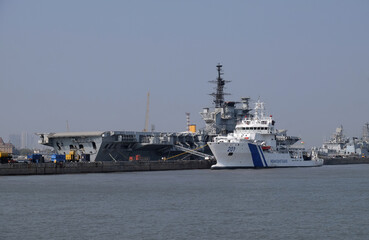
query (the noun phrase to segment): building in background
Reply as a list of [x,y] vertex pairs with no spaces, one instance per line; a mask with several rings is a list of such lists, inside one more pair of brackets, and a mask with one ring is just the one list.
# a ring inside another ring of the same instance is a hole
[[11,153],[12,155],[14,147],[11,143],[4,143],[3,139],[0,136],[0,152],[9,153]]
[[28,147],[28,140],[27,142],[28,138],[27,140],[28,136],[28,133],[26,132],[22,132],[21,135],[21,149],[24,149]]
[[38,144],[38,137],[34,134],[30,134],[26,132],[22,132],[21,134],[13,134],[9,135],[9,142],[13,144],[16,149],[33,149],[42,147],[42,145]]

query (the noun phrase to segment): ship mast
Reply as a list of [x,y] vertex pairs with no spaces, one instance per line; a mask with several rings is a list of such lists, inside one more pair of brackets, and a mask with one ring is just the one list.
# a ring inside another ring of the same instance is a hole
[[216,92],[209,94],[214,97],[213,103],[214,101],[215,105],[215,108],[219,108],[223,107],[224,101],[224,95],[231,95],[223,92],[225,83],[231,81],[225,80],[222,77],[223,73],[222,70],[222,66],[220,63],[215,67],[217,67],[218,75],[217,79],[209,81],[209,82],[218,84],[217,85],[216,88]]

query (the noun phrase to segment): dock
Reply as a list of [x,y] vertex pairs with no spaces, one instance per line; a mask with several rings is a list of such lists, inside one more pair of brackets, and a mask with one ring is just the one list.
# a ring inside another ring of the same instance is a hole
[[343,158],[324,158],[324,165],[337,165],[354,164],[369,164],[369,157],[364,157],[366,158],[360,157],[347,157]]
[[141,171],[155,171],[178,170],[201,169],[210,169],[211,165],[216,163],[212,160],[174,160],[172,161],[123,161],[115,162],[111,161],[103,162],[67,162],[51,163],[53,162],[45,163],[14,163],[0,164],[0,176],[19,175],[39,175],[62,174],[100,173],[124,172]]

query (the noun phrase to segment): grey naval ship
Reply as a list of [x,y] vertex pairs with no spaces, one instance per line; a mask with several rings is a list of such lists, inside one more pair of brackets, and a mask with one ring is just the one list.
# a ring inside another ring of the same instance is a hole
[[206,108],[200,113],[205,122],[205,128],[196,131],[196,130],[181,132],[160,132],[138,131],[114,131],[80,132],[48,133],[38,133],[40,144],[53,147],[56,153],[65,155],[72,154],[78,159],[88,159],[92,162],[99,161],[121,161],[144,160],[149,161],[186,159],[187,160],[203,159],[212,158],[211,152],[206,143],[219,134],[226,134],[233,131],[237,122],[250,111],[248,102],[250,98],[242,98],[242,108],[236,108],[237,102],[225,102],[223,88],[228,81],[223,79],[222,64],[217,64],[217,76],[216,80],[208,81],[216,84],[215,91],[209,95],[214,97],[215,108]]
[[[205,127],[201,129],[182,132],[159,132],[137,131],[110,131],[88,132],[40,133],[38,133],[40,144],[53,147],[56,153],[59,154],[72,156],[68,160],[97,161],[133,161],[137,160],[148,161],[173,160],[189,160],[208,159],[213,157],[207,143],[211,141],[218,135],[224,135],[233,132],[237,123],[247,116],[251,116],[249,105],[250,98],[246,97],[242,98],[240,102],[228,101],[224,101],[224,95],[230,95],[224,92],[224,87],[226,83],[231,81],[223,79],[222,64],[217,64],[217,78],[208,82],[216,84],[215,91],[210,94],[213,98],[214,107],[210,108],[204,108],[200,113],[205,123]],[[287,136],[286,132],[282,132],[277,136],[277,140],[280,144],[291,145],[299,140],[299,138]]]
[[324,142],[321,147],[317,149],[318,155],[322,158],[345,158],[352,157],[369,158],[369,123],[365,123],[363,127],[362,134],[361,138],[356,137],[352,137],[348,138],[343,133],[343,127],[342,125],[336,128],[336,132],[333,133],[330,139]]

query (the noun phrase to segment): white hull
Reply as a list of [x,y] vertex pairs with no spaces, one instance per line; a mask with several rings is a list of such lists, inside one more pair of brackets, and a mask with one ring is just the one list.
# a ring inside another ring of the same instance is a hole
[[262,168],[285,167],[310,167],[319,166],[323,165],[323,160],[305,160],[302,158],[293,158],[287,153],[281,153],[275,152],[263,151],[260,145],[257,145],[246,141],[244,142],[218,142],[220,143],[212,142],[208,143],[211,150],[217,160],[217,164],[212,166],[211,169],[234,168]]

